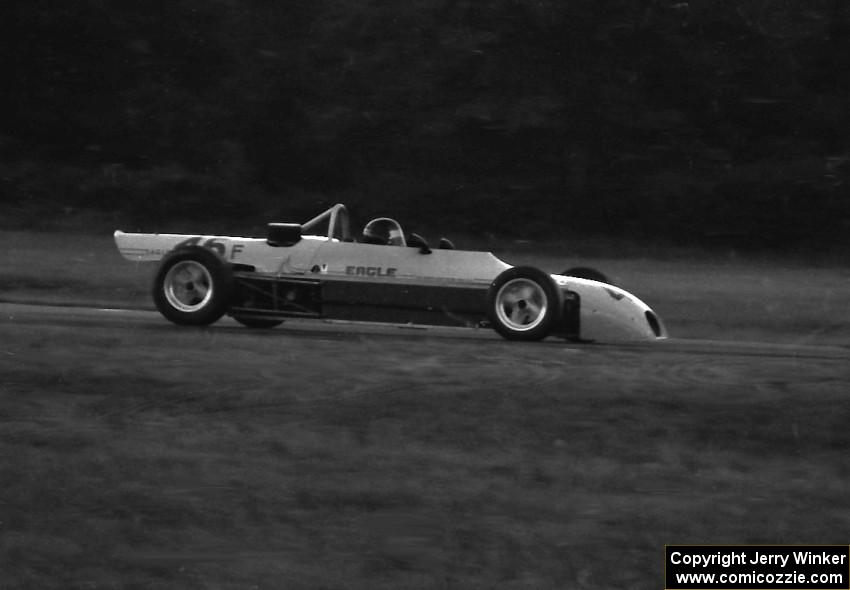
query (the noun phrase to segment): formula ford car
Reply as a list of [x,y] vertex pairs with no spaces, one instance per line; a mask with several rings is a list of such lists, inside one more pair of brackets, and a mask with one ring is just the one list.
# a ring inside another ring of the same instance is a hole
[[161,261],[153,283],[153,301],[166,319],[181,325],[209,325],[226,314],[250,328],[273,327],[292,317],[371,321],[410,324],[491,327],[508,340],[539,340],[551,335],[582,341],[656,340],[667,336],[662,323],[653,311],[635,296],[613,285],[590,278],[549,274],[534,267],[509,265],[488,252],[458,250],[445,238],[434,250],[416,233],[406,237],[396,221],[384,217],[370,222],[357,242],[352,238],[346,206],[338,204],[304,224],[269,223],[267,237],[259,238],[114,232],[115,241],[123,257],[135,261]]

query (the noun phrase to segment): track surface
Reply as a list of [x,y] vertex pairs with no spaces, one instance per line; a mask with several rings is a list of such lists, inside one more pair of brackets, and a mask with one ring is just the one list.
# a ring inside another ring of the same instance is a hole
[[847,469],[850,353],[847,347],[680,339],[638,344],[574,344],[552,338],[540,343],[508,343],[491,331],[303,320],[292,320],[273,330],[251,330],[227,318],[208,328],[177,328],[152,310],[0,303],[0,474],[7,486],[0,495],[0,561],[8,588],[150,587],[172,589],[227,587],[347,588],[372,590],[445,588],[659,588],[662,583],[659,556],[667,543],[841,544],[850,528],[850,473]]
[[[565,351],[596,350],[640,351],[648,355],[679,353],[720,357],[731,356],[807,358],[850,362],[850,347],[798,344],[687,339],[670,338],[664,341],[648,343],[590,344],[571,344],[553,338],[542,344],[547,348],[556,347]],[[0,319],[11,323],[108,328],[162,330],[165,334],[176,328],[156,312],[142,309],[121,309],[78,306],[38,305],[0,302]],[[492,341],[505,344],[500,337],[490,330],[404,325],[328,320],[311,320],[291,319],[271,332],[283,335],[370,335],[383,338],[403,340],[425,336],[448,340],[478,340],[484,342]],[[233,331],[243,336],[247,329],[230,318],[224,318],[212,327],[221,336]],[[522,342],[509,345],[523,347]]]

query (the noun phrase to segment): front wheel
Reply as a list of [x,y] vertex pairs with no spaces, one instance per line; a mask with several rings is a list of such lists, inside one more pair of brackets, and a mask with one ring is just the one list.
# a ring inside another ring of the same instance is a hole
[[212,251],[199,247],[186,247],[172,252],[164,258],[154,279],[153,292],[153,299],[157,308],[164,317],[176,324],[183,325],[208,325],[218,320],[225,312],[228,306],[232,291],[232,275],[228,266]]
[[534,267],[513,267],[502,272],[493,282],[488,290],[487,303],[488,319],[495,330],[506,339],[528,341],[541,340],[552,332],[560,318],[562,307],[562,297],[558,287],[550,275]]

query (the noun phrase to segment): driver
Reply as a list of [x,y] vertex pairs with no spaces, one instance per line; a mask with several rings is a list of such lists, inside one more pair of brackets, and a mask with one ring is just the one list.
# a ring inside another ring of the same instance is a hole
[[406,246],[405,238],[399,223],[392,219],[383,217],[374,219],[368,222],[364,228],[362,238],[364,243],[370,244],[400,246]]

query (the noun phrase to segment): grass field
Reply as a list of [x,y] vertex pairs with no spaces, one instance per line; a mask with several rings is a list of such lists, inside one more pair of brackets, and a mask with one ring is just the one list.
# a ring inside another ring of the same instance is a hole
[[[701,353],[654,347],[567,346],[559,342],[518,345],[479,335],[447,338],[424,334],[242,329],[231,323],[207,329],[179,329],[163,321],[90,321],[70,316],[53,321],[15,315],[0,320],[0,588],[363,588],[661,588],[664,543],[846,543],[850,523],[848,359],[816,354]],[[511,262],[532,262],[554,271],[574,263],[595,265],[659,310],[673,335],[790,343],[848,345],[848,270],[702,258],[695,261],[596,258],[565,261],[516,249]],[[150,269],[122,262],[104,238],[0,233],[0,298],[146,306]]]

